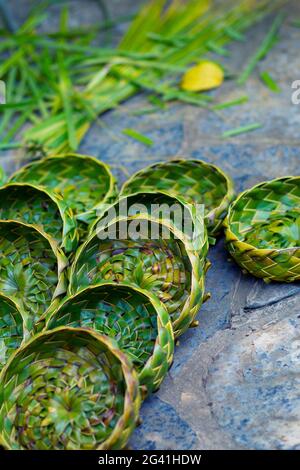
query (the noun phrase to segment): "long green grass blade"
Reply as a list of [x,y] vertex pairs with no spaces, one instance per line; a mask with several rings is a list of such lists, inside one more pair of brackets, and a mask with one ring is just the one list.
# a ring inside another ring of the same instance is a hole
[[[10,126],[13,133],[26,118],[26,123],[31,125],[24,133],[25,142],[33,140],[54,151],[75,150],[89,127],[102,113],[117,106],[123,101],[141,91],[151,92],[164,105],[167,101],[178,100],[211,109],[222,109],[241,104],[243,100],[234,100],[211,107],[211,97],[203,94],[187,93],[179,89],[179,76],[194,62],[198,62],[211,50],[223,55],[227,53],[226,45],[231,41],[243,41],[245,30],[252,24],[258,21],[285,1],[250,0],[228,1],[225,9],[220,1],[217,6],[212,0],[150,0],[136,16],[118,48],[96,46],[93,41],[95,34],[103,25],[92,26],[89,31],[84,28],[68,29],[68,13],[66,7],[62,11],[59,32],[41,33],[36,29],[44,20],[48,1],[39,4],[27,21],[14,35],[3,32],[3,40],[0,44],[0,52],[4,54],[0,68],[0,75],[7,81],[12,66],[18,70],[18,76],[24,83],[24,90],[17,99],[15,95],[11,105],[3,109],[0,130],[4,131]],[[274,45],[272,30],[264,44],[264,54]],[[109,28],[109,20],[104,22]],[[154,111],[148,107],[147,113]],[[158,104],[152,103],[157,110]]]
[[0,142],[0,150],[10,150],[20,148],[24,145],[23,144],[22,142],[4,143]]
[[13,139],[23,126],[26,122],[31,112],[31,110],[27,110],[20,114],[19,116],[14,122],[7,133],[2,141],[3,143],[8,144]]
[[247,96],[242,96],[242,97],[229,101],[221,103],[215,104],[217,105],[212,106],[212,109],[216,110],[220,110],[229,108],[247,103],[249,101],[249,97]]
[[123,134],[135,140],[140,142],[147,146],[153,146],[154,143],[153,140],[146,136],[138,132],[133,129],[127,128],[122,131]]
[[251,58],[246,67],[241,74],[238,79],[238,84],[244,84],[252,73],[259,61],[266,57],[266,56],[273,47],[277,41],[278,36],[278,32],[284,20],[285,15],[280,12],[275,19],[271,27],[260,46],[253,56]]
[[230,130],[223,133],[223,138],[227,138],[236,136],[250,132],[254,131],[261,128],[262,126],[262,124],[258,123],[254,123],[249,125],[240,127],[239,128]]
[[268,71],[263,71],[262,73],[261,71],[260,77],[263,82],[271,91],[275,93],[279,93],[282,91],[280,87],[271,76]]
[[[58,51],[58,61],[60,72],[60,79],[59,88],[64,110],[65,117],[68,134],[68,140],[70,149],[75,151],[78,147],[77,139],[73,113],[72,102],[73,86],[67,70],[64,64],[64,55],[62,51]],[[60,23],[60,28],[61,32],[65,33],[68,29],[68,16],[69,12],[67,8],[64,8],[62,11]]]
[[[7,98],[7,102],[10,103],[13,101],[16,87],[17,70],[14,66],[10,71],[8,77],[7,85],[6,90]],[[9,123],[11,119],[12,119],[14,114],[12,110],[7,110],[6,105],[1,105],[0,108],[1,119],[0,122],[0,136],[2,135],[3,131]]]

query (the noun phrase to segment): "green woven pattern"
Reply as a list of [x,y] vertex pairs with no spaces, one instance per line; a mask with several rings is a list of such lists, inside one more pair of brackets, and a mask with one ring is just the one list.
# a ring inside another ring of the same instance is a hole
[[28,313],[32,323],[45,314],[51,303],[54,299],[65,292],[64,275],[64,270],[67,264],[65,258],[53,242],[42,233],[32,226],[13,221],[0,221],[0,292],[12,299],[20,306],[22,310]]
[[68,207],[72,209],[75,215],[81,220],[88,222],[92,221],[96,216],[96,212],[102,203],[110,202],[115,197],[115,181],[108,168],[105,164],[91,157],[72,154],[62,156],[49,157],[37,162],[28,165],[22,168],[13,175],[10,181],[31,183],[45,188],[61,195]]
[[131,177],[123,186],[121,190],[121,196],[146,191],[149,189],[155,189],[159,191],[167,191],[176,195],[179,195],[191,204],[205,204],[206,222],[208,231],[211,236],[217,235],[220,231],[222,226],[222,222],[227,212],[228,207],[234,196],[233,185],[229,177],[215,166],[204,162],[200,160],[173,160],[166,162],[158,163],[141,170]]
[[119,449],[125,446],[137,420],[140,402],[137,378],[131,364],[122,352],[118,349],[117,344],[108,338],[87,330],[67,328],[59,328],[52,331],[39,334],[15,353],[1,373],[0,380],[0,442],[6,449],[21,450],[58,450]]
[[26,333],[26,327],[22,316],[16,304],[11,300],[5,296],[0,294],[0,372],[10,356],[21,344]]
[[300,279],[300,177],[286,177],[267,182],[261,183],[251,189],[243,192],[231,206],[225,223],[227,248],[232,256],[241,267],[255,276],[262,278],[267,282],[272,281],[292,282]]
[[[163,302],[167,309],[172,321],[175,338],[183,333],[192,323],[202,303],[204,297],[205,265],[205,256],[198,252],[187,251],[184,242],[174,235],[172,228],[162,223],[158,223],[150,218],[141,217],[137,219],[123,219],[112,222],[104,229],[93,234],[79,250],[71,269],[70,280],[70,292],[74,293],[84,287],[107,280],[111,280],[115,282],[127,281],[153,293]],[[137,240],[131,237],[131,224],[135,224],[141,237]],[[158,239],[153,239],[153,233],[158,235]],[[108,233],[110,239],[105,239]]]
[[58,202],[52,193],[48,193],[44,190],[33,185],[24,183],[11,183],[0,188],[0,220],[17,220],[29,224],[33,224],[38,226],[42,230],[54,238],[54,239],[67,253],[77,248],[78,242],[78,238],[77,225],[71,209],[70,210],[60,197]]
[[106,283],[94,287],[90,287],[67,299],[51,317],[46,326],[49,329],[64,325],[69,326],[90,328],[116,339],[120,347],[132,361],[139,374],[140,384],[146,388],[148,392],[156,390],[165,376],[172,362],[174,346],[173,331],[169,316],[163,305],[145,291],[129,285],[116,285],[112,283]]
[[[180,232],[180,237],[185,239],[186,244],[191,244],[191,250],[198,249],[202,256],[206,256],[208,251],[208,241],[206,228],[204,222],[204,211],[197,212],[197,207],[188,203],[180,196],[170,195],[169,192],[148,190],[145,192],[140,192],[119,198],[116,202],[108,207],[90,227],[91,235],[95,230],[99,231],[115,218],[125,217],[149,216],[158,222],[163,222],[173,227],[173,231]],[[197,241],[198,247],[196,247],[194,242],[197,235],[200,237]]]

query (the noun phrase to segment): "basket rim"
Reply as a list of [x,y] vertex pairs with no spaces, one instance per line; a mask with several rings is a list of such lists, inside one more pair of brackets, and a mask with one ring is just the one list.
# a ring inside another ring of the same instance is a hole
[[[180,315],[173,323],[171,319],[176,338],[178,335],[177,330],[181,332],[181,324],[187,315],[187,311],[190,310],[190,304],[192,296],[199,290],[199,280],[200,276],[199,272],[203,270],[200,267],[201,261],[205,262],[208,249],[208,233],[204,224],[204,232],[203,243],[201,247],[196,253],[188,248],[186,244],[186,240],[180,231],[176,229],[173,225],[149,216],[141,214],[136,216],[122,218],[117,217],[110,222],[106,227],[116,224],[118,221],[129,220],[149,220],[159,225],[167,227],[178,239],[184,248],[188,259],[191,276],[191,282],[190,291],[184,305],[181,309]],[[91,233],[84,243],[78,249],[74,258],[69,274],[69,286],[68,293],[72,295],[72,280],[76,273],[77,264],[81,255],[91,241],[95,238],[97,238],[99,232],[104,229],[104,227],[99,231],[95,231]]]
[[121,188],[120,193],[121,197],[123,194],[123,192],[136,177],[140,174],[142,174],[146,171],[148,171],[157,166],[161,166],[170,165],[173,163],[181,164],[184,163],[192,163],[200,165],[212,169],[218,173],[224,180],[226,184],[227,190],[220,203],[206,214],[205,218],[212,219],[218,211],[223,210],[224,205],[228,206],[227,205],[227,201],[231,201],[235,194],[234,189],[234,184],[232,178],[224,171],[216,165],[212,163],[207,162],[201,159],[189,158],[182,157],[178,156],[164,161],[159,161],[143,168],[137,171],[130,176],[127,181],[125,181]]
[[[167,221],[166,219],[154,217],[148,214],[142,214],[138,213],[130,216],[117,216],[104,226],[99,229],[95,229],[90,231],[87,238],[84,242],[78,249],[74,258],[73,262],[72,267],[79,257],[86,245],[103,230],[108,227],[115,224],[119,221],[145,220],[167,227],[176,237],[178,239],[184,244],[187,253],[200,252],[206,257],[208,250],[208,235],[206,225],[203,219],[203,235],[201,247],[196,250],[192,246],[190,247],[188,246],[190,242],[187,236],[171,222]],[[197,222],[194,218],[193,214],[190,215],[195,226]],[[96,222],[98,224],[102,217],[100,217]],[[114,204],[108,208],[109,209],[114,206]],[[74,269],[71,270],[74,272]]]
[[[123,412],[109,438],[100,444],[95,450],[109,449],[119,437],[125,427],[124,423],[130,415],[134,415],[134,421],[138,420],[138,415],[141,403],[141,399],[138,381],[136,373],[130,360],[119,348],[117,342],[113,339],[94,330],[79,327],[75,328],[67,326],[63,326],[50,330],[44,330],[34,336],[22,345],[11,355],[6,364],[0,373],[0,384],[4,383],[5,374],[7,373],[12,362],[16,357],[42,337],[46,337],[60,332],[83,333],[94,338],[105,345],[107,349],[117,358],[120,363],[122,370],[124,382],[126,383],[126,390],[124,394],[124,405]],[[8,449],[12,449],[10,445],[3,436],[3,433],[0,429],[0,443]]]
[[[105,281],[85,287],[73,294],[69,293],[63,300],[55,311],[51,312],[47,320],[43,331],[53,331],[48,329],[50,323],[64,306],[78,297],[91,291],[97,291],[97,289],[106,289],[111,287],[115,289],[128,289],[138,293],[145,297],[152,305],[157,315],[157,334],[152,353],[145,363],[138,375],[142,386],[143,384],[143,376],[147,368],[152,370],[152,362],[158,363],[162,362],[155,359],[157,355],[156,350],[160,343],[160,337],[163,333],[163,336],[167,335],[169,346],[167,358],[168,363],[170,366],[173,359],[174,345],[174,333],[169,313],[163,304],[155,295],[148,291],[128,282],[122,282],[116,283],[112,281]],[[92,329],[85,328],[83,327],[84,330],[93,331]],[[155,376],[155,372],[153,369],[153,377]]]
[[[60,214],[63,224],[63,230],[61,235],[62,243],[61,245],[64,249],[66,243],[65,238],[73,229],[76,234],[77,240],[76,238],[77,245],[79,240],[76,219],[72,209],[65,203],[64,199],[58,197],[54,192],[49,190],[45,187],[37,185],[33,183],[21,182],[16,182],[12,181],[6,183],[0,187],[0,193],[11,188],[30,188],[42,193],[43,193],[51,199],[56,206]],[[27,224],[33,226],[43,231],[47,235],[43,230],[39,224]],[[71,225],[71,222],[73,226],[67,230],[67,225]],[[8,220],[19,221],[18,219],[10,219]],[[0,219],[2,222],[8,219]],[[49,236],[53,238],[50,234]]]
[[99,205],[104,203],[114,196],[115,192],[116,179],[113,175],[109,166],[109,165],[93,156],[76,153],[68,152],[63,154],[55,155],[50,155],[38,161],[31,162],[23,166],[10,175],[8,181],[13,183],[12,179],[18,175],[24,173],[30,168],[40,166],[52,160],[56,160],[63,159],[64,161],[69,158],[81,159],[90,161],[101,167],[101,169],[105,171],[109,179],[109,188],[105,196],[101,202],[97,204],[87,211],[79,214],[78,215],[88,214],[96,209]]
[[253,191],[272,183],[281,182],[287,182],[291,180],[299,180],[300,184],[300,176],[286,176],[280,177],[274,179],[261,182],[257,184],[252,187],[245,190],[239,194],[237,198],[233,201],[229,207],[227,215],[223,223],[225,229],[226,241],[228,243],[235,243],[240,246],[242,252],[250,251],[255,252],[255,255],[265,257],[273,254],[290,253],[292,254],[300,250],[300,246],[298,247],[284,248],[281,249],[277,248],[266,248],[262,249],[248,243],[240,239],[231,229],[231,218],[235,211],[235,207],[237,203],[247,195]]
[[[52,237],[47,234],[39,227],[35,225],[31,224],[24,223],[24,222],[11,219],[6,220],[0,220],[0,228],[2,226],[14,224],[14,225],[27,228],[32,230],[37,233],[46,240],[55,256],[57,265],[57,276],[58,280],[52,297],[51,303],[44,313],[39,317],[39,321],[46,317],[49,313],[54,307],[53,303],[58,297],[67,292],[67,287],[65,273],[66,269],[69,265],[69,262],[66,256],[63,252],[59,247],[57,243]],[[0,238],[1,236],[1,229],[0,231]]]
[[117,205],[124,200],[138,196],[149,195],[162,195],[170,198],[176,200],[187,208],[194,222],[193,209],[193,205],[186,201],[185,201],[183,197],[176,193],[171,191],[150,189],[145,189],[145,190],[125,195],[120,194],[117,200],[113,202],[105,209],[103,209],[101,214],[97,216],[97,218],[91,225],[89,231],[89,235],[93,233],[97,224],[103,217],[106,212]]

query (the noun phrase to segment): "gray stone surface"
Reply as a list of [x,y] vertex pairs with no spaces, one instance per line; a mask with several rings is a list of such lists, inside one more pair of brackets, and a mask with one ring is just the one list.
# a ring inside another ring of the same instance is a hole
[[[222,238],[211,251],[209,256],[213,264],[207,278],[207,290],[212,292],[212,299],[204,305],[199,314],[200,326],[191,330],[182,337],[176,351],[174,364],[160,390],[146,401],[142,409],[143,424],[135,431],[130,444],[135,449],[300,449],[300,284],[289,285],[277,284],[265,285],[262,281],[243,275],[235,264],[228,262]],[[95,124],[82,144],[81,152],[99,157],[110,164],[120,181],[124,181],[134,171],[153,162],[179,156],[198,158],[218,164],[233,177],[238,192],[260,181],[289,174],[300,174],[300,107],[291,104],[291,83],[300,77],[300,61],[299,50],[300,30],[291,26],[291,18],[300,17],[300,2],[292,2],[288,8],[289,18],[282,29],[280,40],[268,57],[259,65],[258,70],[268,70],[280,85],[283,93],[273,94],[259,81],[257,70],[244,87],[238,87],[234,81],[228,81],[214,94],[220,102],[246,94],[250,95],[249,103],[216,113],[189,106],[174,104],[164,111],[141,118],[132,116],[129,112],[145,105],[145,97],[134,98],[103,118],[101,127]],[[270,22],[268,19],[250,31],[246,44],[235,44],[230,47],[231,56],[225,62],[233,72],[238,72],[261,40]],[[221,138],[223,131],[257,121],[264,125],[261,130],[228,140]],[[156,144],[150,149],[123,136],[121,132],[124,127],[132,127],[152,138]],[[6,167],[18,166],[19,155],[3,154],[1,162]],[[121,4],[126,13],[125,5],[136,6],[138,2],[115,2],[114,6]],[[86,19],[90,15],[86,7]]]

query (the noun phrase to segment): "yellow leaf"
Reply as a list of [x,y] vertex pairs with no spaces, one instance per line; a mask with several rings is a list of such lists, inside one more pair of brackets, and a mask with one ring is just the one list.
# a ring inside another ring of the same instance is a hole
[[224,79],[224,73],[221,67],[217,64],[213,62],[207,61],[203,61],[186,72],[182,80],[181,86],[182,90],[195,92],[209,90],[219,87],[223,83]]

